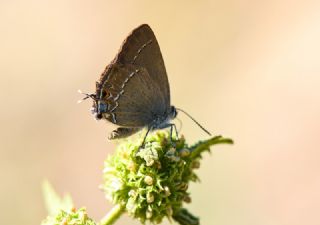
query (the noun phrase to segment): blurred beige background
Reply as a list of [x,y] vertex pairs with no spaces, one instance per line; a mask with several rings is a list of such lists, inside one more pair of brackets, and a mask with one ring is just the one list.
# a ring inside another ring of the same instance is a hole
[[[320,1],[290,0],[252,1],[243,0],[185,1],[80,1],[0,0],[0,89],[1,93],[0,136],[0,205],[1,225],[38,224],[46,215],[42,199],[40,185],[43,178],[48,178],[59,192],[70,192],[78,207],[86,206],[90,216],[98,220],[112,207],[98,187],[101,181],[101,171],[104,159],[115,147],[106,138],[112,127],[104,122],[96,123],[89,112],[91,101],[75,104],[80,97],[76,89],[90,92],[94,90],[95,82],[106,65],[114,57],[126,35],[134,28],[142,23],[150,24],[157,36],[165,61],[169,77],[173,104],[186,110],[214,133],[234,138],[236,145],[215,147],[212,155],[206,155],[199,171],[202,183],[191,185],[193,201],[188,207],[193,213],[201,217],[201,224],[238,225],[283,225],[320,224],[319,214],[320,204],[320,56]],[[208,137],[185,116],[179,115],[183,122],[182,131],[191,142]],[[139,224],[124,215],[117,224]]]

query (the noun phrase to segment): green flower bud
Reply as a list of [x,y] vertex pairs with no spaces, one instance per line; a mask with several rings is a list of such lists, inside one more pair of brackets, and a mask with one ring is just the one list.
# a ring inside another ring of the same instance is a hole
[[154,202],[154,195],[152,193],[148,193],[147,196],[147,203],[150,203]]
[[171,195],[171,194],[170,190],[168,186],[165,186],[164,188],[165,196],[167,197]]
[[179,156],[183,158],[189,156],[190,155],[190,151],[187,149],[183,149],[179,151]]
[[153,183],[153,178],[152,177],[147,175],[146,177],[145,175],[144,182],[148,185],[152,185]]
[[200,168],[200,164],[199,160],[195,160],[194,162],[193,160],[191,167],[192,169],[196,169]]
[[171,217],[173,214],[173,210],[171,206],[169,206],[168,208],[167,206],[166,212],[169,217]]
[[152,211],[147,210],[146,213],[146,219],[151,219],[153,214],[152,215]]
[[191,203],[191,199],[189,195],[185,195],[183,198],[183,201],[187,203]]

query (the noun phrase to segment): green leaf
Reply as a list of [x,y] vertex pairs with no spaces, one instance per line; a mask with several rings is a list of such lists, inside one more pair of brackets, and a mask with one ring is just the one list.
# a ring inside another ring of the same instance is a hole
[[181,208],[177,213],[173,215],[173,219],[181,225],[198,225],[200,224],[199,219],[200,218],[196,217],[190,213],[187,209],[183,208]]
[[66,211],[70,211],[73,207],[74,205],[71,197],[69,194],[65,194],[62,198],[56,192],[53,187],[48,180],[44,180],[42,184],[42,190],[46,208],[48,212],[49,215],[52,216],[56,215],[62,210]]
[[190,147],[191,153],[190,158],[192,158],[192,159],[200,157],[202,152],[206,151],[210,151],[210,147],[214,145],[221,144],[233,144],[233,140],[229,138],[225,138],[221,136],[216,136],[212,138],[205,141],[201,141]]

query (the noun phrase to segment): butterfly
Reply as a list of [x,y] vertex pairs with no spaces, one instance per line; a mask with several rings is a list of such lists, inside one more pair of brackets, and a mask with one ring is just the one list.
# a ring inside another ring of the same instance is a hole
[[143,24],[132,31],[124,41],[117,55],[105,69],[100,78],[96,83],[96,90],[95,94],[86,94],[84,99],[91,98],[93,99],[92,113],[97,120],[103,119],[120,126],[109,135],[109,139],[117,139],[127,137],[147,127],[147,132],[142,143],[144,142],[149,132],[158,129],[170,128],[171,139],[172,137],[173,127],[177,135],[177,130],[175,124],[170,122],[177,116],[177,111],[183,112],[202,128],[207,134],[212,135],[186,112],[171,105],[170,98],[170,89],[167,75],[164,63],[158,42],[152,30],[149,25]]

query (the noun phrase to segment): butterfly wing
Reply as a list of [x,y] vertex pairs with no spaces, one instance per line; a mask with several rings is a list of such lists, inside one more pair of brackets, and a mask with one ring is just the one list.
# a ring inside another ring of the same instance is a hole
[[145,127],[152,123],[154,116],[161,112],[166,100],[160,96],[161,91],[160,88],[156,85],[146,69],[144,68],[129,64],[125,65],[114,63],[110,63],[97,84],[96,97],[98,101],[94,104],[95,112],[102,114],[105,119],[117,125],[125,127]]
[[168,112],[170,108],[170,91],[167,74],[162,56],[159,45],[155,36],[151,28],[147,24],[143,24],[132,31],[123,43],[121,48],[118,54],[114,60],[114,62],[124,64],[130,64],[145,68],[154,82],[160,89],[160,94],[165,100],[163,107],[166,107],[161,111],[166,110],[164,111]]

